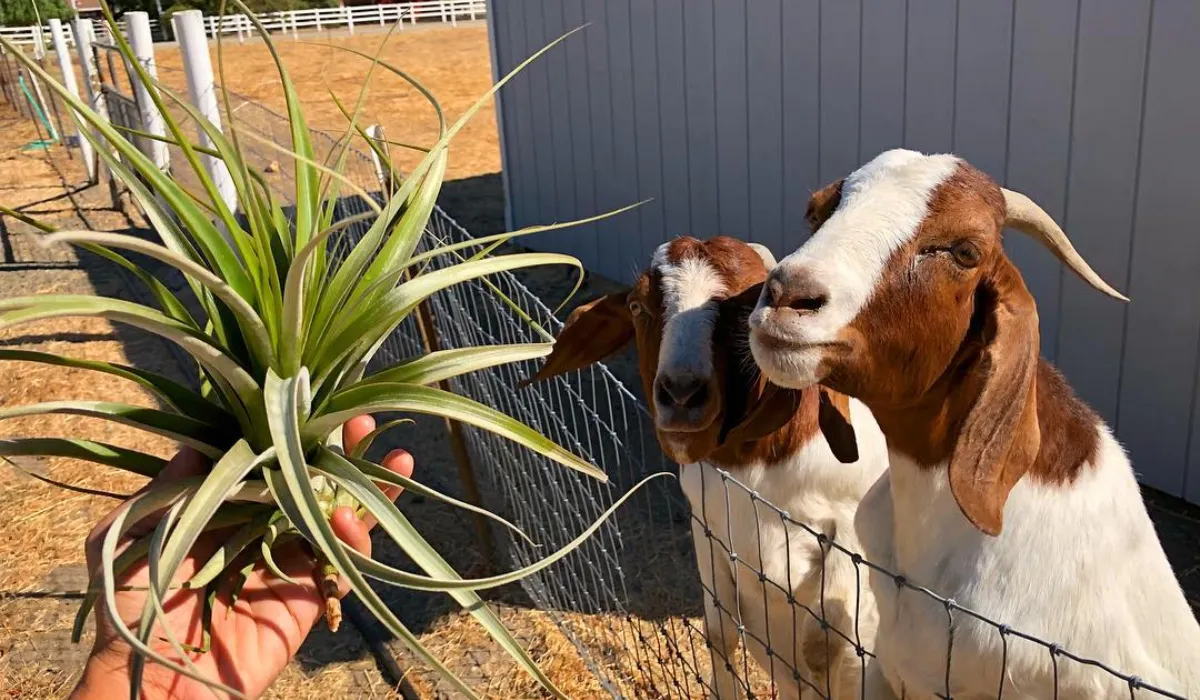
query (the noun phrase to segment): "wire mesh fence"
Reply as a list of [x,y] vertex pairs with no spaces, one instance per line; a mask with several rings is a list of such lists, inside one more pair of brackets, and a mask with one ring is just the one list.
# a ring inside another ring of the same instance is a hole
[[[1183,697],[1153,687],[1110,666],[976,612],[864,559],[832,536],[766,500],[731,472],[704,468],[697,473],[705,507],[690,507],[675,480],[654,480],[571,556],[521,582],[536,607],[547,611],[612,698],[758,697],[870,697],[865,686],[874,669],[876,648],[865,620],[868,590],[892,586],[908,605],[927,608],[945,620],[945,635],[922,653],[937,660],[929,687],[917,693],[899,687],[897,697],[953,697],[965,673],[994,680],[995,697]],[[466,445],[479,472],[485,504],[529,533],[538,545],[498,535],[507,563],[524,567],[568,542],[647,474],[678,469],[663,457],[646,411],[635,393],[602,363],[522,389],[515,388],[538,369],[534,362],[523,362],[478,372],[452,381],[452,389],[519,419],[605,470],[611,482],[602,485],[486,432],[465,428]],[[433,327],[443,348],[543,341],[562,327],[558,319],[516,274],[504,273],[439,292],[429,301]],[[263,172],[276,195],[286,203],[295,183],[287,150],[290,132],[286,117],[235,93],[222,117],[240,136],[249,166]],[[378,360],[389,365],[425,352],[427,340],[412,317],[386,341]],[[784,533],[784,540],[750,552],[732,545],[738,538],[710,527],[715,515],[728,524],[734,511],[743,515],[732,527],[758,533],[770,522]],[[382,201],[378,174],[370,155],[360,146],[345,150],[347,178]],[[801,550],[817,552],[816,578],[802,583],[763,565],[769,559]],[[833,556],[849,560],[857,584],[851,600],[827,600],[823,575]],[[421,249],[470,240],[470,234],[438,207],[430,219]],[[139,110],[115,77],[107,94],[111,120],[136,128]],[[314,131],[318,161],[344,155],[338,137]],[[362,199],[347,195],[338,202],[338,219],[370,213]],[[699,568],[706,567],[733,583],[732,595],[704,584]],[[839,653],[850,691],[840,691],[828,664]],[[171,153],[175,176],[186,182],[189,175],[178,153]],[[785,601],[788,616],[763,607],[766,600]],[[351,241],[371,224],[369,219],[349,228]],[[988,664],[971,664],[982,652]],[[435,257],[434,268],[453,261]],[[705,512],[710,503],[726,512]]]

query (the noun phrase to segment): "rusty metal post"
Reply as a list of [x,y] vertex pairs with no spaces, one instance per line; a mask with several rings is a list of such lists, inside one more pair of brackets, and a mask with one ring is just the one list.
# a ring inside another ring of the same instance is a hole
[[[465,501],[480,508],[484,506],[474,465],[467,447],[462,425],[457,421],[448,418],[444,418]],[[428,299],[417,305],[417,321],[425,352],[432,353],[442,349]],[[487,569],[494,570],[496,563],[493,535],[488,519],[477,513],[473,515],[476,533]],[[371,157],[384,192],[394,192],[390,169],[386,168],[372,148]],[[373,125],[367,129],[367,133],[384,152],[389,150],[381,126]],[[453,389],[448,380],[442,380],[438,382],[438,389],[449,392]]]

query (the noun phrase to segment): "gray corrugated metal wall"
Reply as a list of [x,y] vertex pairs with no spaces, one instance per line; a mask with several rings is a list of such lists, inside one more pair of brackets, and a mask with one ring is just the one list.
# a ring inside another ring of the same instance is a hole
[[490,17],[500,73],[571,28],[591,24],[518,76],[501,96],[502,139],[512,225],[521,226],[587,216],[653,197],[640,211],[591,226],[537,238],[532,245],[577,254],[591,270],[627,282],[658,243],[681,233],[704,237],[722,233],[762,242],[782,256],[805,239],[804,211],[809,192],[890,146],[957,152],[1004,183],[1033,197],[1062,223],[1082,253],[1104,277],[1131,296],[1132,304],[1120,305],[1085,287],[1034,242],[1014,234],[1007,246],[1039,301],[1044,353],[1062,368],[1078,391],[1115,427],[1147,484],[1200,504],[1200,411],[1196,410],[1200,332],[1200,42],[1200,1],[1179,0],[493,0]]

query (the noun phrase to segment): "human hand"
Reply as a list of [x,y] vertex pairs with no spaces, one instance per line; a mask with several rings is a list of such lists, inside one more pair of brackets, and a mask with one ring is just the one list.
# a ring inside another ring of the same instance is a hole
[[[272,552],[279,568],[299,585],[274,577],[261,563],[252,570],[235,601],[231,581],[223,584],[212,602],[209,651],[188,654],[203,676],[217,680],[253,698],[262,694],[285,668],[326,608],[317,564],[306,543],[298,540],[283,544]],[[104,605],[96,607],[97,636],[82,677],[71,700],[122,697],[129,695],[131,649],[116,631]],[[206,590],[173,588],[165,596],[166,623],[183,644],[200,647]],[[211,700],[214,690],[159,664],[147,662],[143,678],[143,699]],[[149,581],[148,565],[143,561],[118,578],[117,609],[128,626],[137,625],[146,597],[143,589]],[[360,520],[351,508],[341,506],[333,511],[330,523],[340,540],[369,557],[371,552],[370,530],[376,523],[369,517]],[[174,578],[177,583],[194,575],[230,533],[218,531],[201,536]],[[165,482],[206,472],[205,457],[184,447],[152,482]],[[101,565],[100,545],[115,515],[115,509],[93,529],[86,542],[86,560],[93,578]],[[343,444],[348,453],[376,426],[371,416],[358,416],[343,425]],[[404,450],[392,450],[381,464],[399,475],[412,476],[413,458]],[[156,651],[173,660],[181,661],[169,643],[155,635],[150,644]],[[147,520],[132,528],[124,543],[151,532],[156,524]],[[388,486],[382,490],[393,501],[402,489]],[[338,595],[344,596],[348,589],[343,579]]]

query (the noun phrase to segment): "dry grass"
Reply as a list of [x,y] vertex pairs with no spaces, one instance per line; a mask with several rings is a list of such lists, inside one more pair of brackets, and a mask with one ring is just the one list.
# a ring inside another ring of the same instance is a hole
[[[281,58],[299,89],[310,127],[341,133],[347,123],[329,95],[330,91],[350,109],[355,104],[371,61],[334,47],[353,49],[373,56],[384,45],[379,59],[411,74],[437,97],[448,120],[456,119],[492,86],[486,26],[481,23],[456,28],[433,25],[386,34],[367,33],[350,36],[300,38],[300,42],[275,36]],[[376,68],[369,82],[362,124],[381,123],[388,139],[429,146],[437,139],[437,119],[426,101],[416,90],[383,68]],[[266,45],[257,41],[239,45],[231,38],[222,46],[227,88],[282,113],[284,109],[283,91]],[[497,124],[493,102],[489,101],[456,138],[451,153],[446,179],[450,180],[500,171]],[[176,49],[163,47],[156,54],[161,80],[182,90],[184,85],[180,54]],[[397,150],[394,154],[401,168],[410,170],[419,160],[419,154]],[[215,70],[218,57],[215,43],[210,50]]]

